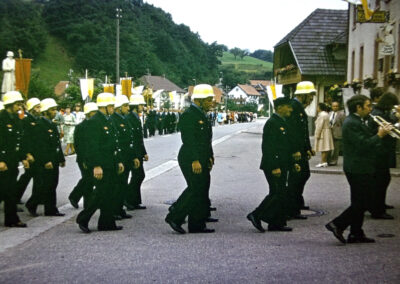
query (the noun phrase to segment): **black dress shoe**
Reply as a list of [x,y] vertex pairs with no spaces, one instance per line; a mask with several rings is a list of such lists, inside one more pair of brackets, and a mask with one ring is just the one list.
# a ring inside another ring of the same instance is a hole
[[203,228],[205,229],[197,230],[189,230],[189,233],[214,233],[215,231],[215,229]]
[[185,234],[186,233],[184,229],[182,227],[171,220],[167,218],[166,217],[165,222],[168,223],[173,230],[181,234]]
[[311,208],[308,206],[303,206],[302,205],[301,210],[308,210]]
[[269,225],[268,227],[268,231],[277,231],[288,232],[294,230],[290,227],[286,226],[279,226]]
[[394,209],[394,206],[385,204],[385,209]]
[[28,211],[32,217],[38,217],[39,216],[36,212],[36,210],[30,207],[26,206],[26,207]]
[[365,235],[360,236],[352,235],[354,234],[349,234],[347,241],[347,243],[374,243],[375,241],[374,239],[366,237]]
[[216,211],[217,210],[216,207],[210,207],[209,210],[212,211]]
[[122,230],[123,228],[123,226],[115,226],[113,227],[98,227],[98,231],[113,231]]
[[44,215],[46,216],[61,217],[66,215],[63,213],[58,212],[54,213],[46,214]]
[[12,227],[23,228],[27,227],[27,224],[24,223],[20,221],[19,222],[11,224],[7,224],[4,226],[8,227]]
[[346,242],[345,238],[343,236],[343,230],[339,229],[333,222],[331,222],[325,225],[326,229],[332,232],[337,239],[341,242],[345,244]]
[[91,230],[87,227],[89,226],[84,224],[78,223],[79,228],[83,231],[81,232],[87,233],[91,233]]
[[21,208],[17,207],[17,210],[15,211],[19,212],[23,212],[25,211]]
[[72,206],[77,209],[79,208],[79,206],[78,202],[69,197],[69,200]]
[[132,218],[132,215],[126,213],[121,215],[122,219],[128,219]]
[[260,220],[257,218],[251,213],[247,215],[247,218],[257,230],[261,232],[265,232],[265,230],[262,226],[261,220]]
[[206,220],[206,222],[217,222],[220,221],[216,218],[208,217]]
[[293,216],[292,215],[291,219],[302,220],[306,220],[307,218],[308,217],[300,214],[297,215]]
[[371,218],[376,219],[382,219],[391,220],[395,218],[392,215],[385,213],[378,215],[371,215]]
[[136,210],[140,210],[145,209],[148,207],[139,204],[139,205],[134,206],[135,211]]

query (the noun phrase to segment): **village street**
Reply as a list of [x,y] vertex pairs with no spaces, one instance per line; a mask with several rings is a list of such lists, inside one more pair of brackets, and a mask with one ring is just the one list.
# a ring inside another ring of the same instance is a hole
[[[306,203],[313,209],[302,213],[309,215],[308,220],[288,221],[294,230],[288,233],[276,232],[259,233],[246,218],[247,214],[257,206],[268,192],[267,182],[259,167],[261,148],[261,133],[265,119],[252,123],[214,127],[214,150],[216,161],[212,174],[211,193],[212,204],[218,209],[212,216],[219,219],[219,223],[209,223],[208,227],[217,229],[214,234],[192,234],[178,235],[164,222],[169,202],[177,198],[186,185],[175,159],[180,145],[180,134],[175,134],[165,137],[156,136],[145,141],[150,160],[146,166],[147,178],[142,187],[143,201],[148,209],[131,212],[134,218],[117,222],[125,228],[117,232],[96,232],[97,213],[90,223],[92,234],[82,234],[75,222],[75,217],[79,210],[73,208],[67,201],[67,196],[79,177],[74,157],[67,157],[67,167],[61,170],[60,184],[58,190],[58,202],[65,217],[44,217],[30,218],[25,211],[19,215],[29,224],[27,229],[7,229],[0,227],[0,283],[166,283],[170,282],[191,283],[386,283],[399,283],[400,252],[400,179],[393,176],[388,195],[388,202],[396,208],[389,212],[395,216],[395,220],[372,220],[367,213],[364,228],[367,235],[376,239],[375,244],[342,245],[324,228],[325,224],[344,210],[349,204],[349,187],[343,174],[313,173],[305,192]],[[30,193],[30,187],[23,198],[25,202]]]

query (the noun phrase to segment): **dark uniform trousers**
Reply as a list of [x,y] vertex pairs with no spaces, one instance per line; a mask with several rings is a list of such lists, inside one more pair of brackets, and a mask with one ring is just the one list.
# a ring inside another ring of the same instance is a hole
[[167,216],[167,219],[173,220],[177,224],[182,224],[184,221],[186,216],[188,216],[188,225],[189,231],[203,230],[207,225],[205,222],[210,213],[209,208],[210,204],[208,196],[210,184],[210,172],[208,169],[207,163],[201,163],[202,169],[202,174],[194,174],[192,170],[192,164],[190,163],[179,161],[179,165],[186,181],[187,187],[178,199],[173,205],[170,212]]
[[135,169],[131,165],[131,178],[128,185],[128,189],[126,195],[126,200],[128,204],[134,206],[138,205],[142,203],[141,190],[141,185],[145,178],[145,172],[143,166],[143,159],[139,159],[140,163],[140,164],[139,168]]
[[93,190],[93,173],[88,168],[84,166],[82,162],[78,162],[78,166],[80,170],[81,174],[81,178],[70,194],[69,198],[75,201],[79,201],[83,196],[83,204],[84,208],[86,208],[91,194]]
[[16,185],[16,199],[17,201],[21,200],[21,199],[24,194],[27,187],[29,183],[33,177],[33,171],[35,171],[31,168],[35,166],[32,164],[31,164],[29,169],[25,169],[24,172],[19,178]]
[[301,152],[302,158],[298,163],[300,165],[301,169],[300,173],[293,174],[289,176],[289,188],[288,197],[290,201],[289,212],[289,216],[293,216],[297,215],[301,213],[301,209],[305,204],[303,194],[305,186],[311,174],[310,173],[309,161],[308,161],[306,152]]
[[98,229],[107,229],[116,227],[115,220],[113,214],[113,205],[109,197],[113,194],[112,190],[114,189],[117,182],[117,173],[113,170],[107,169],[103,169],[103,178],[99,180],[93,178],[94,188],[87,205],[77,216],[77,223],[88,225],[90,219],[96,211],[96,210],[100,209],[100,216],[98,220]]
[[264,170],[264,174],[268,182],[269,186],[269,193],[256,209],[252,213],[256,218],[268,223],[270,225],[281,227],[282,226],[286,226],[287,216],[287,197],[288,192],[287,188],[288,172],[287,170],[281,169],[282,173],[280,177],[276,177]]
[[345,174],[350,186],[351,196],[351,205],[343,213],[333,220],[333,223],[340,229],[344,230],[351,225],[350,233],[355,235],[360,236],[364,235],[362,228],[364,216],[365,211],[371,206],[371,202],[372,198],[374,181],[374,174],[354,174],[346,172]]
[[15,192],[16,184],[18,173],[18,167],[8,168],[8,170],[0,173],[0,202],[4,200],[4,208],[5,218],[4,225],[6,226],[14,224],[19,222],[20,220],[16,212],[17,212],[16,197]]

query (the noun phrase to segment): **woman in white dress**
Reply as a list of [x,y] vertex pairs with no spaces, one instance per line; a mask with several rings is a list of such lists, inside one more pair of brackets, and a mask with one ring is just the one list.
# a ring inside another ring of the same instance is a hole
[[71,150],[71,154],[75,154],[74,143],[74,131],[76,123],[76,119],[74,114],[71,113],[71,109],[68,105],[65,110],[64,119],[63,131],[64,133],[64,141],[67,145],[66,146],[65,153],[64,153],[66,156],[69,155],[69,150]]
[[327,159],[329,154],[334,148],[333,138],[329,121],[329,107],[324,103],[318,103],[318,116],[315,122],[315,136],[314,134],[315,142],[315,152],[321,152],[321,163],[317,164],[316,167],[328,167]]

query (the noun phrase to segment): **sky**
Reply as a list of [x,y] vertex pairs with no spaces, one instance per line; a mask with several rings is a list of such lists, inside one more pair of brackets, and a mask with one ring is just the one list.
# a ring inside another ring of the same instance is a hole
[[248,0],[244,1],[220,0],[146,0],[144,1],[162,9],[171,15],[175,23],[188,25],[192,32],[198,33],[203,41],[210,43],[216,41],[220,44],[227,45],[230,49],[236,47],[243,49],[248,49],[252,52],[258,49],[273,50],[273,46],[277,43],[317,8],[347,10],[349,4],[342,0]]

